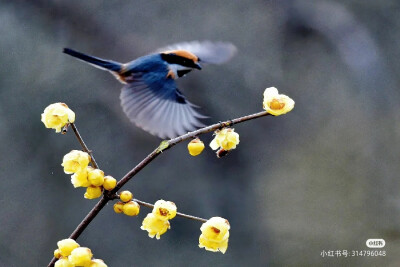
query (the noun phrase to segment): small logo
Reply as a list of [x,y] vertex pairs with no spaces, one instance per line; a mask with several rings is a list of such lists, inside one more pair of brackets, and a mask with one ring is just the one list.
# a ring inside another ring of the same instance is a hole
[[385,240],[383,239],[368,239],[366,242],[367,247],[372,248],[381,248],[385,247]]

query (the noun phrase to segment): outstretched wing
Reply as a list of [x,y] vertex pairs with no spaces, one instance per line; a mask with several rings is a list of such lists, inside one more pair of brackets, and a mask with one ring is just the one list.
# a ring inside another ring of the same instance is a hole
[[207,118],[195,110],[196,106],[189,102],[181,92],[177,88],[173,79],[162,77],[149,77],[149,75],[155,75],[150,73],[134,73],[127,81],[128,83],[122,89],[120,96],[122,108],[130,120],[138,126],[148,132],[161,138],[173,138],[204,126],[198,119]]
[[190,52],[200,58],[201,62],[213,64],[221,64],[226,62],[230,60],[237,52],[237,48],[232,44],[227,42],[194,41],[190,42],[186,42],[174,44],[169,46],[158,49],[156,52],[162,52],[172,50],[185,50]]

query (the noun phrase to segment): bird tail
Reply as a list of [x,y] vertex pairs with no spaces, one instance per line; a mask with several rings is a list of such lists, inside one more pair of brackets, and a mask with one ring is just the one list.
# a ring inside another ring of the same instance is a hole
[[75,57],[92,65],[98,68],[114,72],[120,72],[122,68],[122,64],[121,63],[109,60],[106,60],[81,53],[68,48],[64,48],[63,52],[71,56]]

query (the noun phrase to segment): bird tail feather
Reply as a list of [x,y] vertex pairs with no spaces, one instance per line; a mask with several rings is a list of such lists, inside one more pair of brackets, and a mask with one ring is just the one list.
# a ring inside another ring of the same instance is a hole
[[92,65],[98,68],[114,72],[120,72],[122,68],[122,64],[118,62],[103,59],[87,55],[68,48],[64,48],[63,52],[71,56],[75,57]]

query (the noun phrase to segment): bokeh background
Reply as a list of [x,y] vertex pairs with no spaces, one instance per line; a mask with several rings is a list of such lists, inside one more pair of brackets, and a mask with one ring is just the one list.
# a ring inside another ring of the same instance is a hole
[[[112,76],[63,54],[62,47],[69,47],[98,56],[125,62],[169,44],[194,40],[220,40],[234,43],[240,53],[227,65],[206,67],[177,82],[182,91],[210,117],[209,123],[262,111],[262,93],[266,87],[275,86],[296,101],[295,110],[284,116],[263,118],[235,126],[242,139],[237,149],[225,158],[217,159],[209,148],[199,157],[189,157],[185,144],[180,144],[159,157],[125,186],[139,199],[150,202],[160,199],[174,200],[180,211],[202,217],[222,216],[231,222],[229,249],[225,255],[207,252],[197,247],[200,223],[180,218],[172,220],[172,228],[159,241],[151,239],[139,228],[143,218],[150,210],[143,208],[138,219],[115,214],[110,203],[79,238],[79,243],[92,249],[96,258],[102,258],[110,266],[312,266],[322,265],[373,266],[400,266],[400,158],[399,148],[400,128],[399,104],[400,50],[400,4],[397,0],[241,1],[134,1],[96,0],[44,1],[1,0],[0,5],[0,226],[0,266],[46,266],[52,256],[57,241],[68,236],[96,202],[83,199],[84,189],[74,189],[60,165],[63,155],[80,147],[73,134],[59,135],[48,129],[40,122],[40,114],[48,104],[60,101],[67,103],[77,114],[77,126],[102,169],[108,174],[120,178],[156,147],[162,141],[131,125],[120,108],[119,93],[121,86]],[[321,258],[322,250],[366,250],[365,241],[370,238],[386,239],[386,257]],[[212,139],[209,133],[201,138],[207,143]]]

